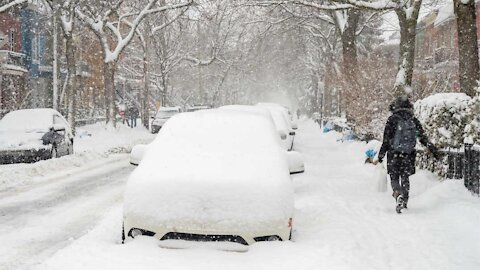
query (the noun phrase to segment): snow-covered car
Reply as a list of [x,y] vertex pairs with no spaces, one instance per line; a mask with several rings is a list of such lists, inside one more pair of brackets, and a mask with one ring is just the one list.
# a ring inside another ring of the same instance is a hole
[[211,109],[211,106],[205,105],[193,105],[195,106],[191,106],[186,109],[187,112],[195,112],[195,111]]
[[295,134],[296,134],[288,115],[288,111],[280,105],[268,103],[258,103],[256,106],[267,109],[270,113],[274,122],[275,126],[278,131],[281,135],[287,139],[282,140],[282,144],[285,149],[289,151],[293,149],[294,140]]
[[23,163],[29,163],[52,158],[60,157],[66,155],[73,154],[73,148],[74,138],[71,128],[63,116],[56,110],[45,108],[40,109],[30,109],[13,111],[5,115],[0,121],[0,164]]
[[145,156],[134,158],[141,161],[129,178],[125,192],[123,237],[134,237],[141,235],[154,236],[161,240],[161,246],[172,247],[179,243],[192,243],[189,241],[214,242],[218,244],[247,246],[260,241],[287,240],[291,237],[293,210],[293,190],[289,172],[289,153],[279,146],[277,133],[269,120],[262,116],[240,112],[215,110],[208,110],[176,115],[168,121],[144,153],[136,152]]
[[151,133],[158,133],[158,132],[162,127],[168,119],[169,119],[173,116],[181,112],[181,108],[179,107],[163,107],[158,110],[158,111],[154,117],[152,122],[151,125]]

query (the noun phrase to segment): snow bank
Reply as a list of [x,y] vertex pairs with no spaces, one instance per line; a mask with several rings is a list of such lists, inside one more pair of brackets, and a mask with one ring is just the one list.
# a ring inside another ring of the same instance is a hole
[[103,122],[86,126],[77,129],[77,134],[74,141],[74,146],[75,154],[55,159],[41,161],[30,164],[20,164],[0,165],[0,190],[14,189],[40,182],[47,181],[54,177],[60,176],[64,173],[71,173],[84,167],[88,169],[92,166],[120,158],[128,159],[125,155],[121,157],[111,154],[125,153],[129,153],[134,145],[151,141],[155,137],[142,127],[131,129],[121,125],[114,131],[107,131]]
[[227,111],[211,110],[176,115],[169,120],[149,147],[138,168],[132,173],[127,185],[125,196],[125,215],[141,216],[152,223],[174,225],[180,220],[184,224],[188,222],[192,224],[209,224],[214,231],[240,230],[244,231],[251,227],[255,228],[259,222],[281,221],[284,225],[293,214],[293,197],[286,156],[277,142],[278,135],[268,119],[256,115]]

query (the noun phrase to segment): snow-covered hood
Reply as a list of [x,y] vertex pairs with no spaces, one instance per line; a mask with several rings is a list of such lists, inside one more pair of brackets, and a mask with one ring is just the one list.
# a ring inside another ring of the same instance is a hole
[[15,131],[0,131],[0,151],[28,150],[33,150],[44,149],[48,147],[42,143],[42,137],[46,132],[39,131],[35,132]]

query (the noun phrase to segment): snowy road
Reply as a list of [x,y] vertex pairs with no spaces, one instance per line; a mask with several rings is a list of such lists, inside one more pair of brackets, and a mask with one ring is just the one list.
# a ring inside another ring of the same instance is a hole
[[122,215],[122,190],[124,181],[131,168],[120,164],[117,169],[109,170],[105,168],[99,171],[97,176],[71,178],[19,193],[0,200],[0,231],[2,243],[0,247],[0,268],[13,269],[23,266],[35,265],[35,269],[215,269],[290,269],[334,269],[376,269],[469,270],[478,269],[480,262],[480,201],[465,190],[462,181],[440,181],[428,172],[418,172],[411,180],[412,189],[409,210],[401,216],[395,213],[391,191],[382,194],[376,190],[373,166],[363,164],[365,145],[357,142],[347,143],[336,142],[338,134],[324,134],[311,122],[304,122],[300,127],[296,141],[296,149],[304,155],[307,173],[294,176],[295,196],[295,208],[293,241],[283,242],[256,243],[245,253],[226,252],[204,248],[173,250],[160,248],[157,240],[150,237],[140,237],[123,245],[120,243]]
[[8,194],[4,194],[0,200],[0,232],[2,244],[0,246],[0,269],[26,269],[50,256],[60,249],[66,246],[72,241],[88,232],[110,209],[113,205],[121,203],[124,184],[127,177],[133,168],[128,164],[128,160],[124,154],[123,158],[117,158],[110,162],[93,167],[86,171],[52,179],[31,187]]

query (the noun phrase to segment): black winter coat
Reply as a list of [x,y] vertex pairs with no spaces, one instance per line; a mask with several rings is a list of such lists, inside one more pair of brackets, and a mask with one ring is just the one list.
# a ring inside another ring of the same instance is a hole
[[392,112],[392,115],[388,119],[385,127],[382,146],[379,152],[378,159],[381,161],[387,153],[387,169],[389,174],[393,174],[401,176],[409,176],[415,174],[415,169],[416,151],[410,154],[406,154],[398,152],[392,150],[393,141],[399,120],[412,118],[416,125],[417,136],[422,144],[430,149],[432,146],[429,142],[419,121],[418,120],[409,109],[399,109]]

